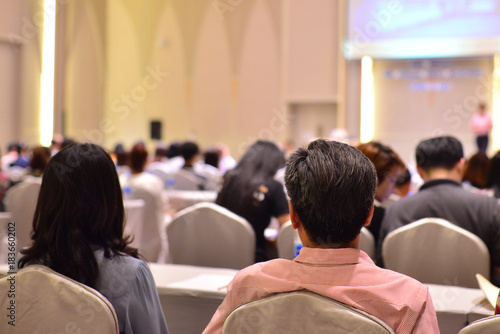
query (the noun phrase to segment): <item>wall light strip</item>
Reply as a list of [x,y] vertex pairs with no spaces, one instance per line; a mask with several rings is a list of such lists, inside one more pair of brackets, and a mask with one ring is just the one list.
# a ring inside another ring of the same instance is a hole
[[491,133],[492,138],[492,143],[491,147],[495,153],[497,151],[500,149],[500,55],[498,54],[494,56],[494,63],[492,81],[492,102],[491,109],[493,126],[493,130]]
[[360,140],[362,143],[371,141],[374,136],[374,124],[375,120],[374,103],[374,87],[373,64],[372,58],[368,56],[364,56],[361,60],[361,100],[360,123]]
[[55,29],[56,7],[56,0],[44,0],[44,19],[43,36],[42,59],[41,85],[40,102],[40,143],[45,146],[50,146],[53,135],[54,119],[54,87],[55,53]]

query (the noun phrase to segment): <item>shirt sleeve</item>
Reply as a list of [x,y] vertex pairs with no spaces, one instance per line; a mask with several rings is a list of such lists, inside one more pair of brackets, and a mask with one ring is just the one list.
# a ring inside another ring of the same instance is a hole
[[126,306],[125,315],[125,334],[139,333],[158,334],[168,334],[167,324],[164,316],[155,282],[151,272],[146,264],[143,261],[138,268],[135,280],[132,284],[128,302]]
[[421,315],[417,321],[415,326],[411,333],[419,334],[417,333],[439,334],[440,332],[437,320],[436,312],[429,292],[427,290],[427,296],[426,301],[423,307]]

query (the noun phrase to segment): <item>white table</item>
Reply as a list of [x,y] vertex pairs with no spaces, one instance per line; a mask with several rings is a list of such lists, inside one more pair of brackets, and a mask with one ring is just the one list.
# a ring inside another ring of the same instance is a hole
[[428,286],[436,311],[441,334],[455,334],[468,324],[474,321],[494,314],[494,309],[488,302],[480,289],[475,289],[452,286],[437,285],[431,284],[425,284]]

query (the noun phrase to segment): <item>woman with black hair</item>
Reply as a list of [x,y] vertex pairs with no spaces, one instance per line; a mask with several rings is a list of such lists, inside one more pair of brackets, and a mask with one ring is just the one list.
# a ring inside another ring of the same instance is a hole
[[277,171],[285,165],[284,153],[272,142],[259,140],[248,149],[236,166],[225,174],[223,186],[218,195],[216,203],[245,218],[252,226],[256,235],[256,262],[265,261],[269,259],[266,253],[266,240],[263,232],[268,226],[272,216],[277,217],[281,226],[290,219],[288,205],[282,184],[273,178]]
[[121,189],[114,164],[108,153],[97,145],[87,143],[83,144],[73,144],[63,149],[50,160],[45,170],[33,220],[32,246],[21,251],[20,268],[34,263],[45,265],[59,273],[91,287],[103,294],[112,304],[116,312],[121,333],[168,333],[166,323],[153,277],[146,263],[138,259],[137,249],[130,247],[131,238],[123,236],[124,222],[124,210]]

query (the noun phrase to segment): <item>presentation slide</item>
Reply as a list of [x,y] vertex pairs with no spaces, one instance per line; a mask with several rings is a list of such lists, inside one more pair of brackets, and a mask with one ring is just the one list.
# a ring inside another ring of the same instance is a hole
[[359,58],[365,55],[383,58],[423,58],[489,55],[500,52],[500,0],[348,0],[348,17],[346,39],[344,50],[347,58]]

